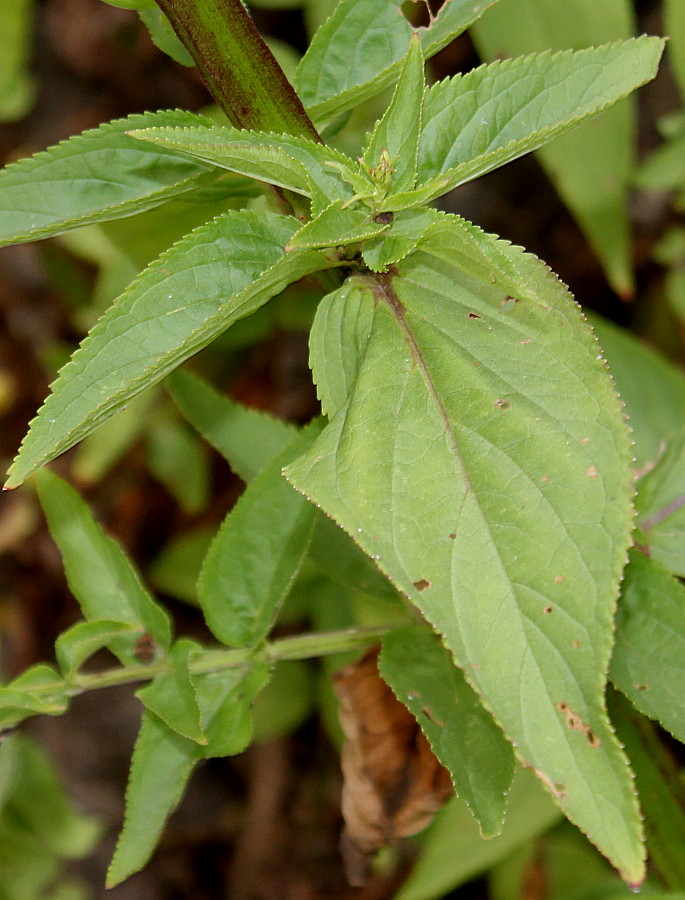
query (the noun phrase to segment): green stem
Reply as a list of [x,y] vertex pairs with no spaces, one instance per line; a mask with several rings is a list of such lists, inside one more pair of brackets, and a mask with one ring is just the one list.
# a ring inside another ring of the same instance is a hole
[[236,125],[243,128],[302,136],[317,141],[321,140],[302,103],[255,26],[240,0],[157,0],[158,5],[167,16],[174,30],[192,56],[208,88],[222,109]]
[[[389,629],[388,627],[365,628],[326,633],[310,633],[279,639],[256,649],[225,649],[207,650],[191,661],[189,670],[194,674],[208,674],[244,665],[252,660],[273,662],[314,658],[363,648],[377,642]],[[160,674],[171,672],[173,667],[166,661],[156,663],[132,665],[96,673],[79,673],[69,680],[66,692],[72,697],[89,691],[113,686],[150,680]],[[55,695],[58,691],[54,682],[39,686],[31,685],[30,692],[37,695]]]

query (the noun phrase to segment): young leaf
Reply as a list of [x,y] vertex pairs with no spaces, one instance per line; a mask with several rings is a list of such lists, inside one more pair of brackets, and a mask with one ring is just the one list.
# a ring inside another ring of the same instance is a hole
[[[375,272],[384,272],[392,264],[400,261],[413,251],[423,236],[440,218],[440,214],[432,209],[418,209],[398,212],[394,217],[389,229],[381,235],[366,242],[362,249],[362,256],[367,266]],[[393,205],[394,197],[389,197],[387,205]]]
[[[594,314],[590,322],[606,355],[612,375],[624,403],[633,434],[633,454],[638,467],[643,468],[655,464],[662,450],[662,443],[672,435],[681,419],[682,411],[685,406],[685,378],[682,372],[661,355],[627,331]],[[636,371],[640,373],[639,379],[634,378]]]
[[190,128],[153,128],[128,132],[131,136],[184,154],[192,158],[314,198],[318,210],[322,209],[336,199],[348,200],[352,195],[352,189],[335,171],[359,168],[355,162],[336,150],[306,139],[287,135],[277,135],[213,126]]
[[149,30],[152,41],[160,50],[182,65],[190,67],[194,65],[194,61],[173,30],[168,19],[158,7],[151,9],[144,8],[139,10],[140,18]]
[[[602,263],[611,283],[620,294],[628,295],[633,289],[632,255],[628,209],[628,190],[633,164],[636,130],[636,104],[633,97],[619,103],[591,123],[540,148],[539,156],[562,198],[576,218]],[[594,0],[566,0],[562,4],[539,0],[517,0],[517,3],[504,3],[486,13],[471,32],[484,60],[492,60],[506,56],[513,57],[546,50],[582,49],[633,37],[637,26],[633,3],[628,0],[603,0],[600,16]]]
[[246,407],[221,394],[207,382],[193,373],[180,370],[168,376],[165,384],[172,398],[184,416],[215,449],[226,458],[234,472],[247,483],[255,477],[296,438],[298,431],[296,426],[257,410]]
[[127,136],[128,130],[156,126],[207,125],[208,119],[190,113],[172,110],[132,116],[106,124],[69,139],[42,152],[13,164],[0,171],[0,246],[51,236],[86,224],[120,218],[151,208],[173,197],[192,191],[204,182],[215,180],[211,165],[182,157],[165,149],[146,145]]
[[617,618],[616,643],[611,663],[610,677],[616,687],[625,694],[642,713],[658,721],[680,741],[685,743],[685,590],[679,581],[671,576],[658,561],[644,557],[639,551],[632,551],[629,564],[625,571]]
[[76,443],[147,387],[153,385],[239,319],[248,316],[297,278],[340,263],[320,252],[284,253],[283,248],[298,225],[295,219],[279,215],[232,211],[197,229],[151,264],[104,315],[53,384],[53,391],[34,420],[10,471],[6,487],[15,487],[38,468]]
[[[284,471],[291,482],[337,521],[443,635],[470,682],[516,746],[517,755],[536,770],[568,817],[582,828],[630,881],[640,882],[644,872],[640,825],[628,767],[606,717],[602,693],[612,642],[615,601],[632,525],[628,436],[615,395],[589,330],[561,284],[539,260],[448,216],[392,274],[353,278],[373,311],[372,328],[350,396],[309,451]],[[521,278],[503,278],[482,264],[486,244]]]
[[411,625],[393,630],[383,639],[378,669],[399,700],[406,705],[416,718],[438,759],[450,772],[457,796],[464,800],[479,823],[484,838],[491,838],[501,833],[507,798],[514,772],[514,759],[512,749],[455,664],[451,655],[442,645],[439,638],[427,629]]
[[[403,0],[341,0],[330,17],[317,31],[297,70],[295,85],[311,116],[324,121],[354,107],[389,86],[398,76],[415,30],[402,13]],[[424,56],[427,60],[461,33],[497,0],[449,0],[426,28],[419,29]]]
[[507,818],[501,835],[489,841],[483,841],[477,825],[465,803],[455,798],[437,817],[428,832],[421,852],[408,878],[397,894],[397,900],[438,900],[445,897],[455,888],[485,871],[495,863],[504,859],[517,847],[548,830],[559,817],[557,809],[530,772],[518,769],[513,782],[509,800]]
[[168,654],[168,659],[173,671],[158,674],[151,683],[138,691],[136,695],[148,710],[154,713],[172,730],[198,744],[206,744],[207,740],[204,734],[201,721],[201,715],[189,668],[191,660],[201,648],[195,643],[187,639],[181,639],[172,646]]
[[261,662],[249,666],[192,677],[207,745],[203,746],[173,731],[153,713],[147,710],[143,713],[141,729],[135,746],[127,788],[125,821],[107,877],[107,887],[113,887],[144,867],[154,849],[167,818],[180,800],[195,763],[203,758],[240,753],[252,738],[251,709],[255,697],[268,681],[269,667]]
[[140,630],[130,623],[110,620],[96,620],[88,622],[79,622],[60,635],[55,642],[55,652],[60,669],[67,680],[79,669],[83,662],[103,647],[110,645],[113,641],[121,636],[135,632],[136,637],[140,637]]
[[663,453],[653,469],[640,479],[636,504],[639,515],[638,524],[642,534],[640,543],[645,545],[649,556],[661,562],[671,573],[685,578],[685,429],[681,429],[664,441]]
[[143,715],[141,727],[133,754],[126,796],[126,809],[124,826],[118,840],[116,850],[107,874],[107,888],[113,887],[144,867],[152,853],[167,819],[180,800],[193,768],[199,757],[198,744],[176,733],[147,709]]
[[370,136],[363,155],[364,163],[369,167],[376,167],[385,152],[389,158],[392,168],[391,188],[393,192],[411,190],[415,184],[417,172],[417,159],[424,92],[423,56],[419,37],[416,33],[411,41],[398,83],[390,105]]
[[147,631],[161,647],[168,647],[171,639],[170,623],[167,613],[157,604],[144,587],[132,563],[117,543],[105,533],[79,495],[66,482],[45,469],[37,479],[38,494],[53,538],[60,549],[69,586],[80,605],[85,618],[90,621],[110,620],[131,625],[139,633],[115,637],[106,645],[123,662],[135,662],[135,640]]
[[266,637],[281,605],[300,568],[310,542],[315,509],[286,482],[282,475],[282,468],[310,445],[316,433],[308,429],[266,467],[250,484],[226,518],[211,546],[204,563],[198,586],[199,599],[208,625],[215,636],[228,646],[243,647],[255,645]]
[[370,209],[364,206],[345,207],[343,201],[335,201],[311,220],[303,225],[291,239],[285,249],[289,252],[296,250],[332,247],[348,245],[370,239],[387,229],[388,225],[375,220]]
[[[426,92],[419,152],[419,185],[441,175],[448,177],[450,189],[471,180],[536,148],[601,111],[655,76],[664,41],[656,38],[642,38],[576,52],[542,53],[483,66],[467,74],[439,82]],[[436,186],[436,196],[446,188]]]

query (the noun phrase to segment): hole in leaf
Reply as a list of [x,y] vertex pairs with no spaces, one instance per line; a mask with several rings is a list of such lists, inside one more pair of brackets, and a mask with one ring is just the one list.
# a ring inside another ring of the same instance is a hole
[[405,0],[400,7],[402,14],[409,23],[415,28],[428,28],[432,23],[433,19],[430,8],[426,0]]

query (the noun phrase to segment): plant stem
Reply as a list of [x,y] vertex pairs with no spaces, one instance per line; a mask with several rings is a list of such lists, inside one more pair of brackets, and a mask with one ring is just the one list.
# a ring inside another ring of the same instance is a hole
[[[190,661],[190,670],[194,675],[207,674],[245,665],[252,660],[266,661],[272,663],[313,658],[363,648],[376,642],[388,631],[388,626],[323,633],[310,633],[279,639],[256,649],[225,649],[207,650]],[[83,673],[75,675],[68,683],[67,692],[71,697],[93,690],[124,684],[152,680],[156,675],[172,672],[172,666],[166,661],[155,663],[125,666],[97,673]],[[31,685],[31,694],[54,694],[59,690],[52,681],[43,685]]]
[[303,136],[311,140],[321,140],[302,103],[264,41],[240,0],[157,0],[158,5],[167,16],[174,30],[195,61],[206,85],[222,109],[237,126],[249,129]]

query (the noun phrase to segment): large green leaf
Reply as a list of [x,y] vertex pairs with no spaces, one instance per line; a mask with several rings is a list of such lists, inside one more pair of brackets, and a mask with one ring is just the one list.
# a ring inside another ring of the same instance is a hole
[[216,126],[206,127],[180,128],[165,127],[131,131],[130,135],[222,168],[285,188],[315,199],[318,210],[336,199],[349,199],[352,195],[351,189],[336,173],[336,169],[356,168],[354,161],[333,149],[306,139],[285,135],[275,135]]
[[513,782],[506,821],[502,835],[488,841],[482,840],[477,825],[464,802],[456,799],[437,815],[434,823],[427,833],[422,851],[409,877],[397,894],[397,900],[438,900],[445,897],[450,891],[488,869],[495,863],[504,859],[517,847],[548,829],[559,816],[555,806],[529,773],[519,769]]
[[[635,142],[635,102],[627,100],[573,133],[561,137],[540,150],[539,156],[562,198],[576,218],[602,263],[610,282],[620,294],[630,294],[633,283],[627,200]],[[484,59],[489,60],[547,50],[579,49],[631,37],[634,33],[634,16],[630,0],[603,0],[600,13],[595,0],[517,0],[501,4],[486,13],[472,30],[476,45]]]
[[658,721],[680,741],[685,743],[685,588],[656,561],[645,557],[639,551],[632,551],[630,563],[625,571],[617,619],[616,644],[611,663],[610,677],[616,687],[628,697],[636,708],[649,717]]
[[80,440],[143,390],[157,382],[237,320],[252,313],[289,284],[307,274],[336,264],[323,253],[312,251],[285,253],[283,248],[299,224],[294,218],[241,211],[228,213],[191,233],[149,266],[99,321],[55,382],[51,394],[39,412],[10,471],[6,487],[15,487],[42,465]]
[[[502,165],[538,147],[596,114],[655,76],[664,41],[656,38],[643,38],[575,52],[541,53],[480,67],[470,73],[437,83],[426,93],[419,156],[419,184],[443,173],[449,177],[449,187],[454,187]],[[436,196],[446,190],[442,183],[436,190]]]
[[162,648],[170,644],[171,628],[168,615],[155,601],[143,585],[133,564],[118,544],[105,533],[77,492],[55,474],[44,470],[37,479],[39,497],[53,538],[60,549],[69,586],[78,601],[84,616],[89,621],[110,620],[131,625],[136,631],[113,637],[107,645],[123,662],[135,662],[135,643],[146,631]]
[[229,646],[242,647],[257,644],[265,638],[272,626],[278,611],[301,566],[311,538],[315,509],[284,480],[281,469],[310,445],[316,433],[309,429],[266,467],[248,486],[218,531],[204,562],[198,586],[199,599],[208,625],[215,636]]
[[[606,717],[602,695],[611,648],[616,597],[632,524],[628,437],[618,402],[590,332],[564,288],[540,261],[449,216],[390,275],[353,277],[373,321],[349,398],[307,454],[286,469],[286,477],[339,523],[444,636],[465,674],[515,745],[518,756],[535,769],[565,811],[632,882],[640,881],[644,873],[639,818],[629,770]],[[488,270],[482,259],[489,245],[496,264]],[[354,348],[355,329],[341,335]]]
[[[624,403],[632,431],[634,457],[639,468],[653,465],[660,455],[663,442],[679,428],[685,406],[685,378],[682,372],[661,355],[627,331],[597,316],[591,316],[590,321],[605,352],[611,373]],[[639,378],[634,377],[639,371]]]
[[451,654],[442,645],[437,635],[422,627],[407,626],[394,630],[384,637],[379,662],[379,671],[400,701],[406,705],[417,719],[439,761],[450,771],[457,796],[464,800],[478,821],[484,838],[492,838],[502,831],[507,796],[514,773],[514,759],[512,749],[455,664]]
[[636,504],[639,515],[638,524],[641,530],[640,544],[646,547],[650,557],[659,561],[671,572],[685,578],[685,429],[681,429],[663,442],[663,452],[655,466],[638,482],[638,496]]
[[[403,0],[340,0],[332,14],[316,33],[298,68],[295,85],[311,116],[325,120],[353,108],[389,85],[397,78],[415,29],[402,14]],[[466,29],[486,9],[498,0],[449,0],[426,28],[418,29],[425,57],[430,58]]]
[[216,177],[210,165],[183,157],[176,153],[137,141],[125,134],[129,130],[147,127],[205,125],[209,122],[203,117],[180,111],[173,110],[132,116],[106,124],[69,139],[42,152],[13,164],[0,172],[0,246],[54,235],[86,224],[120,218],[151,208],[171,198],[193,190],[203,183]]

